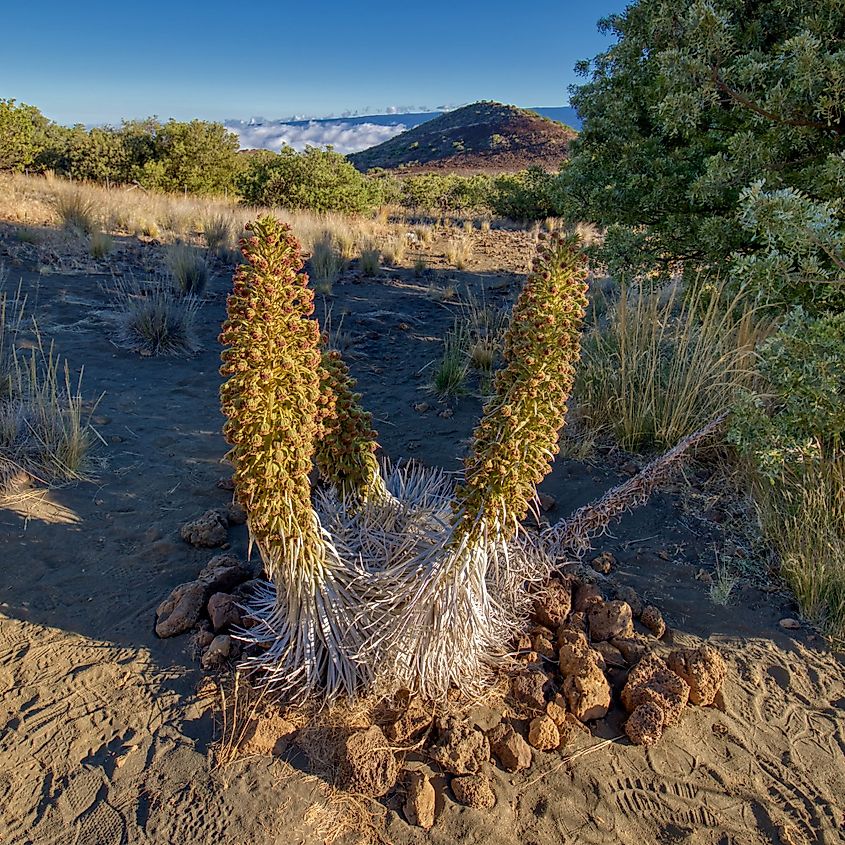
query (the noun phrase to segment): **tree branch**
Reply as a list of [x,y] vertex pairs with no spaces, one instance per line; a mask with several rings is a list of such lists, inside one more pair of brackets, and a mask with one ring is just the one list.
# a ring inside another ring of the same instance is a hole
[[841,124],[829,124],[805,118],[787,118],[770,111],[757,104],[748,97],[733,89],[719,76],[717,68],[713,67],[711,71],[713,81],[717,88],[737,103],[759,115],[779,124],[800,127],[807,127],[830,131],[840,135],[845,134],[845,127]]

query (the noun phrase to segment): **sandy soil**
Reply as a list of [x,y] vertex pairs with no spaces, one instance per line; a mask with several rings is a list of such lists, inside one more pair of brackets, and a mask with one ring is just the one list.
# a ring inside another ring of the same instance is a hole
[[[218,332],[228,280],[214,279],[201,315],[202,350],[192,358],[141,358],[110,343],[98,277],[46,275],[15,267],[10,271],[37,300],[42,329],[76,368],[84,363],[86,395],[100,396],[94,422],[105,443],[95,450],[91,481],[53,490],[27,488],[0,505],[0,843],[114,845],[121,843],[317,843],[332,838],[343,805],[319,779],[280,759],[250,758],[216,769],[210,747],[215,735],[213,698],[197,694],[202,675],[188,636],[160,641],[153,632],[155,607],[174,585],[193,579],[212,553],[191,548],[177,536],[181,523],[228,500],[214,482],[227,472],[217,399]],[[845,839],[845,663],[809,630],[781,630],[777,620],[796,613],[789,596],[741,583],[728,607],[714,605],[697,573],[712,570],[714,552],[726,542],[721,526],[690,513],[681,484],[628,517],[598,549],[612,551],[618,562],[614,576],[661,606],[678,645],[713,642],[727,659],[726,710],[692,708],[651,751],[617,741],[568,762],[558,754],[541,754],[527,775],[494,774],[498,803],[493,811],[471,810],[441,795],[438,821],[429,835],[409,826],[399,814],[371,806],[381,837],[395,843],[621,843],[682,842],[690,845],[839,843]],[[337,285],[331,311],[349,340],[348,357],[368,407],[373,410],[386,454],[454,468],[479,412],[480,400],[469,395],[447,405],[426,394],[427,364],[437,358],[453,307],[428,295],[429,280],[392,272],[372,281]],[[560,461],[542,489],[557,497],[556,517],[591,499],[620,477],[613,467]],[[486,287],[491,298],[507,297],[514,276],[455,274],[456,282]],[[598,724],[588,746],[620,735],[617,716]],[[232,551],[246,554],[243,528],[231,531]]]

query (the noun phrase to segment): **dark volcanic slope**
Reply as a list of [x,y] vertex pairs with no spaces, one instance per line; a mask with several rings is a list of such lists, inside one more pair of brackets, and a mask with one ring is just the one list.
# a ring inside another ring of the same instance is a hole
[[556,170],[567,154],[569,141],[577,134],[569,127],[533,112],[494,102],[478,102],[447,113],[413,128],[383,143],[349,156],[350,161],[360,170],[365,171],[375,168],[395,169],[400,168],[404,171],[513,172],[534,164]]

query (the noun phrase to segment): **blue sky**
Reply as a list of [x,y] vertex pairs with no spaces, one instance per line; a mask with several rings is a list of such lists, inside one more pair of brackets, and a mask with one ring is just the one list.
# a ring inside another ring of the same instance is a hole
[[598,18],[625,7],[624,2],[521,2],[493,0],[483,3],[378,1],[374,2],[248,2],[124,2],[35,0],[3,4],[3,47],[0,51],[0,95],[36,105],[49,117],[63,123],[100,123],[155,114],[176,119],[321,116],[349,111],[380,113],[391,107],[440,108],[488,98],[525,106],[566,105],[568,84],[576,80],[572,67],[578,59],[592,57],[610,42],[595,29]]

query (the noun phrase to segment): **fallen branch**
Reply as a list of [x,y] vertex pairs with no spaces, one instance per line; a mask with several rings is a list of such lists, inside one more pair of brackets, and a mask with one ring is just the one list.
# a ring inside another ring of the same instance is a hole
[[581,558],[591,547],[591,540],[605,532],[610,523],[632,509],[645,503],[655,489],[668,480],[686,459],[688,453],[716,432],[728,415],[723,414],[681,441],[669,451],[653,460],[636,475],[606,492],[600,499],[580,508],[568,518],[559,522],[543,533],[542,540],[548,553],[553,557],[562,557],[568,554]]

